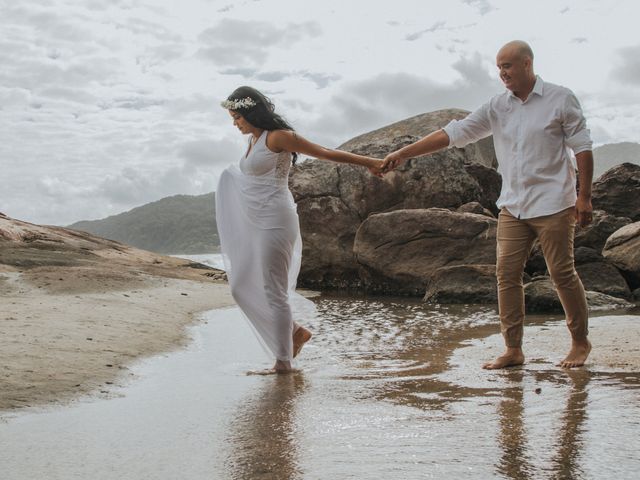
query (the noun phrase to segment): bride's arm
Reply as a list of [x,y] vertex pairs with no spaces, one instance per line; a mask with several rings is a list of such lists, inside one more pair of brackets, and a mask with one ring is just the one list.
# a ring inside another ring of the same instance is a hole
[[309,141],[292,131],[284,130],[276,130],[269,133],[268,140],[268,146],[271,150],[276,152],[283,151],[295,152],[320,159],[362,166],[369,168],[374,173],[379,173],[382,165],[382,160],[334,149],[329,149],[313,143]]

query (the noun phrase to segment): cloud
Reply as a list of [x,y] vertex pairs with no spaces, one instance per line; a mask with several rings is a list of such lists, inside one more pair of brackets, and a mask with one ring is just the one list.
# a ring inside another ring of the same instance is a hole
[[588,42],[588,39],[585,37],[575,37],[570,40],[571,43],[584,43]]
[[471,6],[476,7],[477,11],[483,16],[492,11],[497,9],[487,0],[462,0],[462,2],[466,4]]
[[257,68],[243,67],[235,67],[222,70],[220,73],[224,75],[238,75],[248,79],[256,80],[273,83],[279,82],[287,78],[295,77],[307,79],[314,83],[318,89],[325,88],[342,77],[336,74],[331,74],[301,70],[288,72],[286,71],[261,71]]
[[617,50],[618,58],[615,67],[612,72],[612,77],[616,82],[636,86],[640,86],[640,45],[635,45],[637,46],[624,47]]
[[498,80],[491,76],[479,53],[467,57],[461,57],[451,67],[459,73],[459,79],[449,84],[441,84],[427,78],[407,73],[381,74],[366,80],[348,84],[335,95],[323,109],[327,113],[318,119],[309,123],[305,128],[318,135],[331,145],[342,143],[351,137],[402,119],[418,114],[445,108],[460,108],[472,110],[478,107],[496,93],[502,90]]
[[178,153],[180,157],[186,160],[185,166],[190,167],[210,167],[214,165],[226,165],[231,163],[243,154],[237,143],[226,139],[218,140],[200,139],[186,142],[178,147]]
[[417,40],[425,34],[428,33],[432,33],[444,29],[447,22],[441,21],[434,23],[431,27],[408,35],[404,38],[409,41],[413,41]]
[[317,22],[293,23],[278,27],[268,22],[229,19],[219,23],[215,26],[205,30],[198,37],[201,47],[198,52],[199,56],[216,64],[233,66],[246,64],[253,65],[263,65],[266,61],[271,47],[286,47],[309,37],[318,37],[321,33],[321,28]]

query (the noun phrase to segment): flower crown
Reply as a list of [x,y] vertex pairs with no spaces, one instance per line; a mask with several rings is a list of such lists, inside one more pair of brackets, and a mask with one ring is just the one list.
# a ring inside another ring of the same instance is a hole
[[221,102],[220,105],[224,108],[231,110],[235,110],[243,108],[249,108],[257,105],[253,99],[249,97],[242,98],[244,99],[230,100],[228,99]]

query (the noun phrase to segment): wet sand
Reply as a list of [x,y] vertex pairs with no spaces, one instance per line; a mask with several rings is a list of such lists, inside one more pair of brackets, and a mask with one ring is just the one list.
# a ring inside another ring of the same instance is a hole
[[[140,479],[240,479],[281,480],[333,478],[383,479],[396,478],[604,478],[633,479],[639,468],[637,429],[640,416],[640,373],[637,368],[636,342],[623,343],[626,336],[632,338],[640,318],[625,311],[592,318],[593,358],[585,367],[567,372],[553,365],[564,353],[566,329],[558,316],[529,317],[525,333],[525,347],[529,360],[525,366],[501,371],[484,371],[479,366],[500,347],[496,314],[490,307],[435,307],[405,300],[328,297],[314,298],[320,315],[308,324],[315,336],[299,357],[300,373],[283,376],[246,376],[247,371],[271,366],[236,307],[206,313],[190,331],[193,341],[184,349],[149,359],[132,367],[137,380],[115,390],[113,399],[86,399],[63,408],[15,411],[0,421],[0,464],[11,479],[49,478]],[[603,336],[614,330],[627,332],[613,340],[616,350],[599,357],[596,350],[608,348]]]
[[[2,370],[0,377],[0,411],[69,401],[87,394],[108,396],[115,385],[126,383],[131,377],[129,366],[137,359],[183,347],[188,341],[186,327],[194,323],[194,314],[210,309],[231,305],[233,301],[225,284],[199,280],[196,272],[189,279],[171,278],[124,270],[101,268],[44,267],[22,271],[0,266],[0,295],[2,307],[0,311],[0,363]],[[176,267],[176,277],[181,274]]]

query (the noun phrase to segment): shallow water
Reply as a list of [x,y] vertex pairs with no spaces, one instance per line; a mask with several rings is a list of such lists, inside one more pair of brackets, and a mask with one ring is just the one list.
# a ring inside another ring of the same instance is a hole
[[[635,478],[640,466],[638,431],[640,424],[640,373],[607,373],[589,368],[566,372],[539,358],[525,368],[489,373],[478,368],[486,353],[472,340],[497,333],[497,316],[490,307],[432,307],[418,302],[325,296],[315,299],[320,315],[310,326],[315,336],[300,354],[301,373],[284,376],[247,376],[245,372],[270,366],[253,334],[235,308],[206,313],[206,323],[195,327],[190,348],[148,360],[134,368],[137,377],[110,399],[87,399],[70,406],[5,415],[0,427],[0,477],[4,479],[298,479],[547,478]],[[529,318],[528,325],[547,324],[564,331],[557,317]]]

